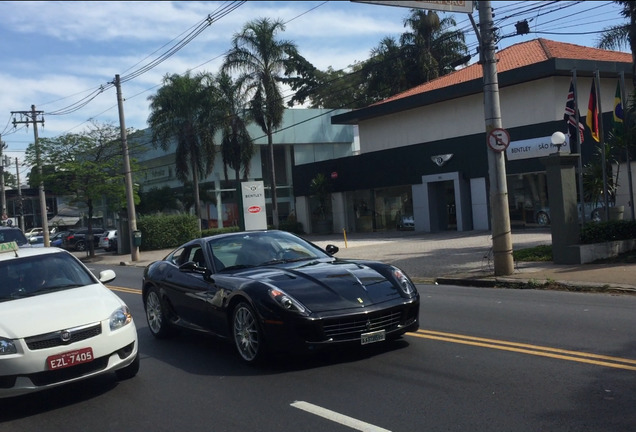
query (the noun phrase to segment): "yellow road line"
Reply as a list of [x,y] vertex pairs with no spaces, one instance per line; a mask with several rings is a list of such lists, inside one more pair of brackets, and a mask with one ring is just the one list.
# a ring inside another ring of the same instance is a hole
[[123,292],[137,294],[141,294],[141,290],[139,289],[135,289],[123,287],[115,286],[111,285],[107,285],[108,288],[114,291],[118,291]]
[[636,371],[636,360],[570,350],[520,343],[470,336],[426,330],[419,330],[414,333],[409,333],[409,335],[416,337],[482,347],[514,352],[559,359],[564,360]]

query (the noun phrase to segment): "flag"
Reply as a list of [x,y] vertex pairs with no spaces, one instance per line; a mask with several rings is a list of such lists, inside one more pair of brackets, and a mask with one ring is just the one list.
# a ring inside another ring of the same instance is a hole
[[595,85],[595,81],[593,78],[591,88],[587,114],[586,123],[591,133],[593,139],[598,142],[600,141],[599,133],[598,114],[598,107],[596,90]]
[[613,127],[616,132],[622,131],[623,122],[624,118],[622,101],[621,95],[620,80],[617,84],[617,86],[614,100],[613,117]]
[[[576,143],[575,139],[576,135],[576,119],[574,85],[572,79],[571,82],[567,98],[565,110],[564,119],[566,121],[568,129],[569,141],[570,148],[572,149],[576,148]],[[584,128],[583,124],[579,122],[578,124],[579,134],[580,139],[578,143],[583,143],[583,138]]]

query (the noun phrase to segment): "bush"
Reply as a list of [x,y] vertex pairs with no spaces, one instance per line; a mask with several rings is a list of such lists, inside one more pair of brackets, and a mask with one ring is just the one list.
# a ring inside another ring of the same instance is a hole
[[581,244],[586,244],[601,243],[609,241],[616,241],[634,239],[636,238],[636,221],[624,221],[591,222],[586,224],[581,228],[580,235],[580,240]]
[[239,232],[240,230],[241,229],[237,226],[231,226],[233,227],[213,228],[202,230],[202,234],[201,237],[206,237],[219,234],[234,232]]
[[184,243],[192,239],[197,238],[199,234],[197,218],[191,215],[164,215],[158,214],[139,217],[137,227],[142,234],[141,250],[154,250],[170,248],[175,248]]

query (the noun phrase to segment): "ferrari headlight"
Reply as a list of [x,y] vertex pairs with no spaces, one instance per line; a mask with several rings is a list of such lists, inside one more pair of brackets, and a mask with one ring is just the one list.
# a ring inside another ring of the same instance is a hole
[[123,327],[131,322],[132,322],[132,316],[130,311],[127,306],[123,306],[114,312],[110,315],[110,327],[111,331],[113,331]]
[[10,339],[0,337],[0,356],[3,355],[13,354],[17,353],[17,349],[15,343]]
[[398,283],[398,284],[402,290],[406,295],[411,296],[416,292],[415,286],[404,272],[397,267],[393,267],[393,275]]
[[293,312],[300,313],[304,313],[308,310],[298,301],[283,291],[279,289],[275,288],[270,288],[269,293],[270,297],[276,301],[283,309]]

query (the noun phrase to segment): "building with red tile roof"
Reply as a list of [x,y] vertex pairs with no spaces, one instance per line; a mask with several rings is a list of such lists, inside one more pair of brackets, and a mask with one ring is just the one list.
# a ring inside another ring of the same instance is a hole
[[[308,185],[312,177],[321,172],[331,176],[334,230],[361,231],[399,229],[403,216],[415,216],[415,230],[424,231],[489,229],[488,180],[488,150],[485,128],[482,64],[477,63],[395,95],[370,106],[333,116],[332,124],[357,125],[360,154],[294,167],[293,178],[297,215],[311,233],[311,221]],[[549,139],[556,130],[568,133],[564,113],[570,84],[576,74],[576,98],[581,116],[580,122],[584,124],[593,75],[598,71],[600,78],[600,103],[606,132],[609,128],[617,83],[622,79],[625,83],[627,95],[632,93],[632,54],[597,49],[540,38],[510,46],[497,53],[497,76],[502,125],[510,134],[511,142],[506,151],[506,167],[511,222],[524,226],[537,224],[539,211],[549,208],[545,170],[539,158],[555,151]],[[584,164],[594,157],[595,144],[586,128],[580,152],[565,145],[560,152],[581,154]]]

